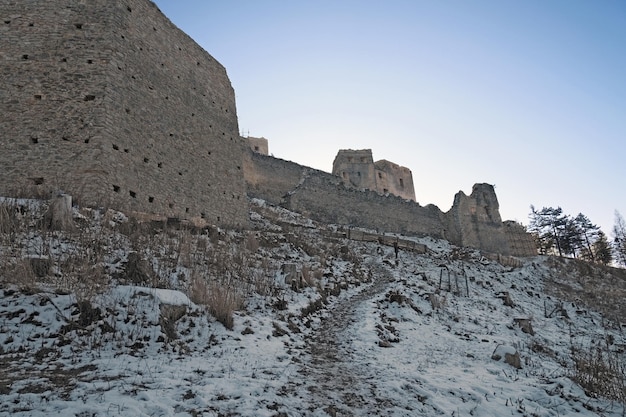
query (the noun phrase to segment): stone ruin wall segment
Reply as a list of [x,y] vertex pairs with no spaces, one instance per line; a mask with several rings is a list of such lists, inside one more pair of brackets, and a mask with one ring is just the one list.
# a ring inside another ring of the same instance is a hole
[[430,236],[445,239],[458,246],[469,246],[489,252],[515,256],[531,256],[536,254],[531,236],[523,231],[523,226],[514,226],[500,220],[499,207],[495,191],[490,184],[476,184],[469,196],[460,191],[456,196],[452,208],[445,213],[433,205],[421,206],[415,202],[393,195],[384,195],[372,190],[360,190],[352,186],[346,186],[341,177],[300,165],[296,163],[250,152],[247,158],[245,174],[250,197],[265,199],[271,203],[305,214],[318,221],[349,226],[367,227],[378,231]]
[[0,4],[0,43],[2,47],[1,75],[6,88],[0,89],[0,142],[3,148],[0,158],[0,192],[7,194],[23,192],[27,189],[62,190],[74,195],[86,204],[186,218],[203,218],[211,224],[240,225],[247,222],[248,212],[243,174],[244,142],[239,138],[234,92],[224,67],[167,19],[152,2],[144,0],[37,1],[27,0],[18,2],[2,0]]

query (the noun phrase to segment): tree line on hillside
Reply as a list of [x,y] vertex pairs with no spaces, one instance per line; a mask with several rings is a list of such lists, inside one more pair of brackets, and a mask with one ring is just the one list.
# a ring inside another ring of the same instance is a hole
[[581,213],[575,216],[564,214],[562,208],[544,207],[540,210],[531,205],[530,222],[527,230],[536,238],[539,254],[566,256],[584,260],[590,262],[608,265],[614,262],[619,265],[626,267],[626,223],[619,212],[615,211],[615,224],[613,228],[613,236],[610,242],[606,234],[585,215]]

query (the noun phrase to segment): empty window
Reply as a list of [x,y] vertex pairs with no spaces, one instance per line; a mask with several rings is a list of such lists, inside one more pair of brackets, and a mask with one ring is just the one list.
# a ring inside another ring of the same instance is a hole
[[379,179],[382,179],[382,173],[379,172],[378,175]]
[[403,179],[401,178],[399,179],[400,187],[404,188],[404,186]]

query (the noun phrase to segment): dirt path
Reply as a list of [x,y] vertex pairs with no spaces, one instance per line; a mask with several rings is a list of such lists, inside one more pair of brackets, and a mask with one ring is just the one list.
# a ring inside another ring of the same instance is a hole
[[392,274],[382,265],[372,265],[374,283],[349,299],[343,300],[333,307],[330,315],[326,317],[318,329],[307,341],[307,353],[304,357],[299,375],[302,379],[297,385],[298,395],[309,405],[306,411],[315,416],[349,416],[382,415],[382,411],[389,405],[386,399],[376,397],[375,381],[367,376],[366,370],[355,368],[352,364],[350,349],[351,341],[344,336],[345,331],[358,320],[356,316],[359,306],[386,290],[388,285],[393,279]]

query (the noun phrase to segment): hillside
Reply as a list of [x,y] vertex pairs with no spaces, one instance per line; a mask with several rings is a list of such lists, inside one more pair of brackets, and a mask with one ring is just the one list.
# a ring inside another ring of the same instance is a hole
[[[74,207],[74,226],[64,231],[51,230],[47,225],[45,201],[2,199],[0,209],[0,415],[23,416],[435,416],[622,416],[626,414],[625,313],[626,278],[623,271],[539,256],[505,266],[471,250],[427,237],[371,235],[346,231],[332,225],[321,224],[259,200],[251,201],[251,230],[200,229],[172,220],[138,222],[117,211]],[[400,243],[397,255],[391,243],[396,237]],[[353,239],[369,235],[368,242]]]

